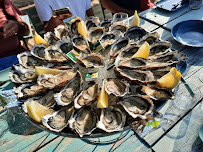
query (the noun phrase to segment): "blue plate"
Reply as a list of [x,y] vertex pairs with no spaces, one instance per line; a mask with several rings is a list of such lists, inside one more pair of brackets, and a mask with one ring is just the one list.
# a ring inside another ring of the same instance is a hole
[[203,21],[199,20],[186,20],[188,21],[184,21],[177,24],[173,27],[171,32],[174,39],[183,44],[188,46],[197,47],[203,47]]
[[189,0],[162,0],[158,2],[155,4],[158,8],[159,8],[169,11],[175,11],[183,7],[188,5],[189,4]]

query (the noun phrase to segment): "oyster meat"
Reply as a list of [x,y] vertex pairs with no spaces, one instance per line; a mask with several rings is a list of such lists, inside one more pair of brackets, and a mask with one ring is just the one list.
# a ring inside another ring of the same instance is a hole
[[133,117],[133,118],[137,118],[138,117],[142,119],[146,119],[147,117],[147,115],[151,114],[152,110],[153,112],[154,106],[154,105],[152,101],[148,96],[140,95],[132,95],[124,97],[122,101],[120,103],[129,115]]
[[128,38],[132,41],[135,42],[142,38],[142,37],[146,35],[147,32],[142,28],[140,27],[135,26],[130,28],[126,31],[126,32],[124,36]]
[[66,106],[73,102],[75,97],[76,97],[79,91],[81,90],[82,80],[81,74],[78,72],[76,76],[71,80],[68,82],[64,89],[60,91],[61,92],[55,94],[54,97],[58,105],[65,106]]
[[98,119],[97,114],[89,107],[84,107],[76,111],[75,112],[73,118],[69,120],[69,124],[70,128],[74,129],[79,135],[81,137],[83,137],[85,135],[89,135],[93,132],[92,131],[96,129],[96,127]]
[[42,119],[42,124],[52,131],[59,132],[61,132],[64,128],[68,126],[68,122],[69,120],[72,116],[74,111],[74,107],[72,105],[70,106],[69,106],[62,108],[58,111],[53,113],[54,114],[44,116]]
[[97,27],[100,23],[100,21],[98,17],[91,16],[87,18],[86,23],[87,30],[90,30],[90,28],[95,27]]
[[96,98],[97,93],[98,89],[98,85],[94,82],[92,82],[88,84],[88,88],[83,90],[75,99],[74,102],[74,106],[77,110],[78,109],[84,106],[89,106]]
[[54,30],[54,32],[55,36],[59,39],[63,39],[61,38],[65,37],[69,36],[68,28],[66,26],[62,25],[58,25]]
[[44,39],[48,44],[53,45],[59,40],[55,35],[53,32],[48,32],[44,34]]
[[117,106],[118,107],[109,106],[111,107],[105,108],[107,109],[102,109],[101,116],[100,114],[100,119],[97,125],[97,127],[107,132],[111,132],[124,130],[123,129],[125,124],[126,118],[125,112],[121,110],[121,108]]
[[88,40],[91,44],[95,44],[97,41],[98,40],[99,40],[104,33],[104,28],[100,27],[93,27],[95,28],[91,28],[89,32],[87,33],[89,33],[88,36]]
[[88,51],[89,45],[87,41],[86,41],[82,35],[75,35],[75,36],[71,38],[71,39],[73,43],[73,45],[76,51],[82,52],[85,53],[89,53],[89,49]]
[[35,44],[32,48],[31,50],[31,54],[36,57],[40,59],[45,60],[46,58],[46,53],[45,52],[46,46],[42,44],[38,45]]

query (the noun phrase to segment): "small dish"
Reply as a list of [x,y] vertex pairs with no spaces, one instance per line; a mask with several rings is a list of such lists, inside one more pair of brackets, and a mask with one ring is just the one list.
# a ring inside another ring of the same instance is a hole
[[158,8],[159,8],[169,11],[174,11],[178,10],[183,7],[189,4],[189,0],[162,0],[158,2],[155,4]]
[[174,39],[183,44],[188,46],[197,47],[203,47],[203,21],[199,20],[186,20],[188,21],[184,21],[177,24],[173,27],[171,33]]

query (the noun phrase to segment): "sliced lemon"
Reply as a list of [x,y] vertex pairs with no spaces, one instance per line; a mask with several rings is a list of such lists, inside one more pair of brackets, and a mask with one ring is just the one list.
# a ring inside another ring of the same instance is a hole
[[139,17],[137,13],[137,10],[135,10],[134,16],[132,20],[131,25],[130,27],[139,26],[140,25],[140,21]]
[[148,43],[146,41],[145,43],[141,45],[141,46],[138,50],[132,57],[133,58],[139,57],[147,59],[149,55],[150,51],[150,47]]
[[97,103],[97,108],[107,108],[108,106],[108,95],[105,90],[104,86],[104,82],[100,91]]
[[38,44],[43,44],[47,47],[50,45],[36,32],[34,32],[34,37],[33,35],[35,43]]
[[159,85],[158,86],[167,88],[172,89],[176,87],[179,82],[181,78],[181,73],[178,71],[177,70],[175,67],[172,67],[170,71],[170,72],[163,76],[159,79],[158,78],[158,83],[155,85]]
[[33,120],[38,122],[41,123],[42,121],[42,117],[46,115],[51,114],[55,111],[53,110],[48,108],[42,105],[35,101],[30,101],[32,102],[29,102],[26,104],[27,108],[28,114]]
[[78,25],[78,33],[82,35],[85,39],[87,39],[88,33],[87,34],[87,29],[84,21],[83,20],[79,22]]
[[49,74],[56,75],[61,73],[65,71],[64,70],[54,69],[44,67],[36,66],[35,69],[37,75],[45,74]]

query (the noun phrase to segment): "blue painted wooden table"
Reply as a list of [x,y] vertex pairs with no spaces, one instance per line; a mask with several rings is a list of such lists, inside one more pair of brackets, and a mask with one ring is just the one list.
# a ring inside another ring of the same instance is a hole
[[[18,110],[18,108],[13,108],[10,110],[14,113],[15,120],[14,124],[0,137],[0,151],[53,151],[121,151],[130,152],[134,151],[145,152],[152,151],[163,152],[181,151],[186,152],[193,151],[197,152],[202,151],[203,144],[198,136],[198,130],[203,122],[202,113],[203,115],[202,100],[202,95],[195,104],[186,110],[181,110],[174,106],[173,100],[169,100],[162,108],[160,112],[171,120],[171,122],[149,133],[141,139],[133,130],[130,130],[110,136],[96,139],[102,141],[99,145],[91,142],[87,139],[71,138],[58,136],[39,129],[31,124]],[[144,28],[148,32],[158,32],[162,40],[170,41],[173,45],[172,47],[177,50],[187,54],[188,58],[187,62],[188,66],[184,77],[189,84],[192,85],[195,92],[200,91],[201,96],[203,93],[203,82],[199,81],[199,76],[203,71],[203,48],[194,48],[183,45],[174,40],[170,32],[173,26],[179,22],[189,19],[203,19],[202,7],[198,10],[188,10],[188,8],[183,8],[175,12],[168,12],[155,7],[139,14],[141,18],[140,26]],[[117,138],[124,135],[126,135],[120,140],[116,141],[113,143],[100,144],[106,141]],[[9,83],[7,82],[0,89],[0,90],[7,89]],[[4,125],[6,121],[0,121],[0,126]],[[153,24],[150,20],[155,22],[158,24]],[[4,117],[0,116],[0,120]]]

